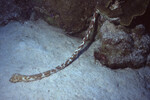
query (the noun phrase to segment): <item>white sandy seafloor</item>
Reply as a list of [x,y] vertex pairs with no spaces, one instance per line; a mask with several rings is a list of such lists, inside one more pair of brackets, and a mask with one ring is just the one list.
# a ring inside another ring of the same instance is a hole
[[134,70],[129,68],[116,70],[112,70],[101,65],[101,64],[94,60],[93,52],[97,44],[96,42],[92,44],[90,48],[85,52],[74,62],[70,66],[59,72],[47,78],[37,81],[26,83],[22,82],[18,83],[12,83],[8,81],[11,75],[15,73],[28,74],[35,74],[51,69],[64,62],[67,58],[71,56],[74,51],[78,46],[81,42],[81,39],[66,36],[64,31],[60,29],[50,26],[45,22],[41,20],[36,21],[28,21],[24,23],[12,22],[7,25],[0,28],[0,100],[150,100],[150,68],[148,67],[143,68]]

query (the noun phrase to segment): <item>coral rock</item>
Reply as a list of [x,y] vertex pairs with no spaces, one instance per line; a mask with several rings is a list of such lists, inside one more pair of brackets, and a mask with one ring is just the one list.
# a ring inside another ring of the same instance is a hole
[[126,26],[130,25],[130,24],[132,21],[134,17],[143,15],[146,11],[150,0],[133,0],[135,1],[131,0],[98,0],[99,3],[98,8],[100,10],[101,14],[107,16],[111,18],[118,17],[120,18],[120,24]]
[[[114,69],[119,68],[124,68],[128,67],[133,68],[138,68],[142,67],[146,65],[147,57],[149,53],[150,49],[150,37],[146,34],[144,30],[144,26],[140,25],[135,28],[135,29],[128,31],[127,30],[126,28],[118,26],[116,26],[113,24],[107,21],[105,21],[100,30],[100,34],[101,34],[100,38],[101,42],[101,46],[97,49],[97,51],[95,50],[94,54],[95,58],[101,62],[102,64]],[[127,32],[130,32],[130,34],[128,33]]]

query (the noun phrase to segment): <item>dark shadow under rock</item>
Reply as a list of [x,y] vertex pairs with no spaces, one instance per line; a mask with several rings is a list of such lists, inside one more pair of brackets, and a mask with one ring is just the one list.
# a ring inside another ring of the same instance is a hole
[[29,19],[32,12],[32,3],[28,1],[30,0],[0,0],[0,25],[4,25],[8,24],[11,20],[15,20],[20,21],[27,20]]
[[147,62],[146,65],[149,66],[150,66],[150,53],[147,58]]
[[[100,34],[101,34],[100,38],[101,42],[101,45],[94,53],[95,58],[101,62],[102,64],[114,69],[120,68],[124,68],[128,67],[133,68],[138,68],[143,67],[146,65],[147,57],[150,51],[150,39],[149,35],[145,33],[144,26],[140,25],[136,26],[133,30],[128,30],[124,27],[120,26],[116,26],[108,21],[105,21],[100,30]],[[130,33],[127,33],[128,32]]]

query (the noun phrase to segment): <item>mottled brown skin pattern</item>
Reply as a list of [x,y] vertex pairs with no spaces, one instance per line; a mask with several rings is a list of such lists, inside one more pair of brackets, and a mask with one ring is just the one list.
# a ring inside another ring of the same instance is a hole
[[83,38],[82,42],[79,46],[77,50],[75,50],[75,51],[70,58],[66,60],[66,62],[61,64],[61,65],[56,67],[53,69],[46,71],[45,72],[33,75],[29,75],[13,74],[13,75],[10,79],[9,81],[13,83],[22,82],[29,82],[33,81],[40,80],[43,78],[48,77],[53,74],[56,73],[61,70],[65,68],[73,62],[76,58],[80,52],[83,48],[86,42],[89,38],[90,33],[91,35],[92,30],[94,27],[95,21],[99,13],[99,11],[100,10],[96,9],[91,20],[89,27],[86,32],[86,36]]

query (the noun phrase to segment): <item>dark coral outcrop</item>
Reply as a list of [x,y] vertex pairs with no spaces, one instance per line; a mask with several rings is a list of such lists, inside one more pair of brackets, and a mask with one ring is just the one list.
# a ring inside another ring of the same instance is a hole
[[145,13],[146,10],[150,0],[101,0],[52,0],[4,0],[0,0],[1,1],[0,6],[0,14],[1,12],[0,18],[0,22],[3,23],[8,23],[10,19],[11,20],[17,20],[28,19],[30,18],[32,13],[34,13],[35,20],[36,19],[41,18],[48,22],[49,24],[54,25],[66,30],[69,33],[79,33],[87,29],[91,17],[96,6],[100,11],[101,15],[103,15],[106,19],[109,18],[120,18],[119,23],[122,25],[129,26],[132,21],[132,19]]
[[40,15],[49,23],[53,25],[57,26],[64,29],[68,32],[74,32],[74,33],[83,31],[84,30],[88,27],[89,19],[92,15],[93,14],[96,3],[96,0],[86,0],[88,1],[82,0],[41,0],[42,4],[41,2],[42,5],[37,5],[40,4],[36,1],[35,5],[35,9],[39,14]]

